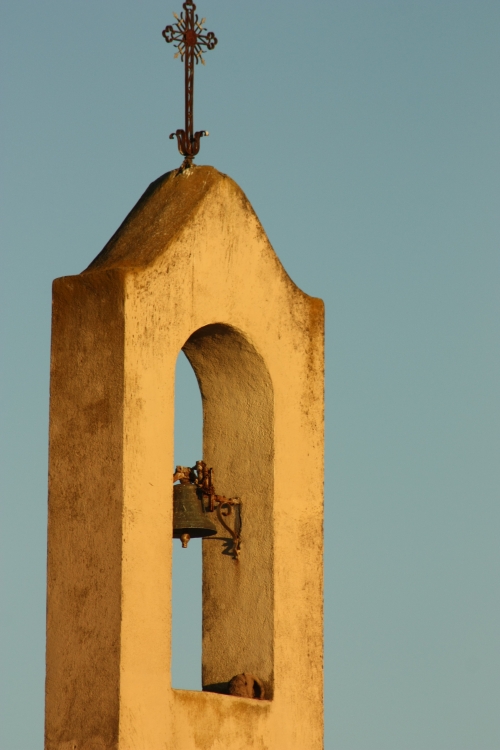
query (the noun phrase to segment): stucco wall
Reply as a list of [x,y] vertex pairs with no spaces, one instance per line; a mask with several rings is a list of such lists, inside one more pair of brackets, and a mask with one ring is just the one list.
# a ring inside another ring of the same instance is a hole
[[[52,349],[46,750],[165,750],[241,750],[249,748],[276,750],[320,750],[322,743],[323,304],[300,291],[287,276],[244,194],[232,180],[209,167],[197,167],[182,173],[171,173],[154,182],[110,242],[84,273],[55,281]],[[204,458],[215,468],[217,491],[242,497],[242,552],[238,563],[225,554],[222,539],[204,540],[203,684],[222,683],[240,671],[254,672],[264,680],[270,700],[255,701],[206,692],[172,690],[170,683],[171,572],[173,424],[175,361],[182,346],[198,376],[204,407]]]

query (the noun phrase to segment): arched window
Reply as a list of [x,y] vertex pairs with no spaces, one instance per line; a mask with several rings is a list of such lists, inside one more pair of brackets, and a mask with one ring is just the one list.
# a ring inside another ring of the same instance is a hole
[[[231,537],[212,513],[218,534],[202,540],[202,684],[204,691],[225,692],[232,677],[247,671],[262,680],[267,698],[272,698],[274,677],[273,639],[274,635],[273,607],[274,587],[273,557],[274,447],[274,400],[272,382],[263,358],[244,334],[230,325],[212,324],[196,330],[182,347],[196,374],[202,398],[203,414],[203,459],[214,471],[214,485],[218,495],[241,498],[241,551],[239,560],[233,559]],[[184,419],[184,414],[178,414],[177,421]]]

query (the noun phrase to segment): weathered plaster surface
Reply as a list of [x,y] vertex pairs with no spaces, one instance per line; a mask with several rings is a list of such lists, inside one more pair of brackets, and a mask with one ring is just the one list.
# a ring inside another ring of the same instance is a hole
[[[322,744],[323,304],[299,291],[284,271],[246,197],[231,179],[208,166],[168,174],[153,183],[106,247],[82,274],[54,281],[51,395],[46,723],[46,750],[319,750]],[[182,347],[197,374],[204,407],[204,458],[215,468],[217,491],[242,497],[242,552],[238,563],[225,553],[224,533],[203,542],[203,685],[218,686],[242,671],[259,675],[271,700],[257,701],[206,692],[172,690],[170,683],[172,477],[175,362]]]

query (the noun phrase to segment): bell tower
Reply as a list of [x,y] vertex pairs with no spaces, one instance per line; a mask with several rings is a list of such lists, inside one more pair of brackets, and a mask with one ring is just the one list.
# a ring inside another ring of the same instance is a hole
[[[50,419],[46,712],[46,750],[320,750],[323,746],[322,598],[323,448],[323,302],[302,292],[286,274],[244,193],[229,177],[208,166],[193,166],[201,135],[192,131],[192,117],[177,137],[184,165],[153,182],[96,259],[79,275],[56,279],[53,286]],[[171,685],[171,544],[203,544],[203,622],[202,691],[175,690]],[[182,348],[196,374],[203,402],[203,456],[192,467],[178,467],[172,478],[175,363]],[[176,31],[192,66],[198,42],[216,43],[193,15],[194,4],[186,2]]]
[[[46,728],[46,750],[122,750],[205,749],[246,750],[252,746],[274,750],[315,750],[322,747],[323,303],[302,293],[287,276],[244,194],[231,179],[208,166],[168,173],[152,184],[102,252],[82,274],[54,281],[51,377]],[[203,539],[203,692],[175,690],[170,686],[170,664],[173,420],[175,362],[182,347],[193,367],[202,393],[204,426],[204,462],[215,471],[215,487],[221,497],[241,499],[241,548],[237,557],[226,553],[228,536],[215,513],[207,514],[219,533]],[[223,694],[234,676],[252,674],[263,684],[265,700]]]

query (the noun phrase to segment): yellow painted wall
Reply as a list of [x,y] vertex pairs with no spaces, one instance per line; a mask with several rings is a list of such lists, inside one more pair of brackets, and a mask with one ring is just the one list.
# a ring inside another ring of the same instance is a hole
[[[46,720],[46,750],[318,750],[323,747],[322,595],[323,441],[323,303],[302,293],[287,276],[244,194],[231,179],[210,167],[169,173],[153,183],[102,252],[82,274],[54,281],[51,394]],[[220,537],[203,541],[203,685],[222,684],[239,672],[254,672],[265,682],[267,700],[260,701],[207,692],[173,690],[170,685],[172,485],[175,362],[183,347],[199,380],[204,412],[204,459],[215,469],[217,492],[242,497],[242,548],[239,562],[226,555]]]

